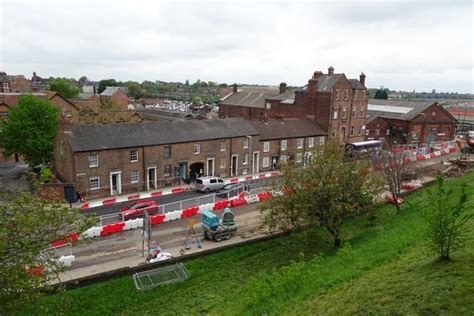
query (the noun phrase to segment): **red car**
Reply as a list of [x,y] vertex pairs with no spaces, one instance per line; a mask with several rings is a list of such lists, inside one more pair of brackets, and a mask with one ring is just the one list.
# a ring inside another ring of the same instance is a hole
[[155,201],[151,200],[146,200],[142,201],[139,201],[132,204],[127,207],[122,208],[119,213],[119,217],[124,220],[127,220],[131,218],[137,217],[141,217],[144,215],[144,211],[148,212],[150,215],[158,211],[158,205]]

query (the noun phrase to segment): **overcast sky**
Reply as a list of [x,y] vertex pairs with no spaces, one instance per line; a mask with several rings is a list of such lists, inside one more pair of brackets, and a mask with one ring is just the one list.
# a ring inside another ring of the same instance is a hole
[[327,2],[213,1],[209,2],[181,1],[165,2],[132,0],[134,1],[44,0],[26,1],[0,0],[0,70],[12,74],[24,74],[29,78],[34,70],[42,77],[59,76],[79,78],[84,75],[93,80],[112,78],[119,80],[151,80],[180,81],[201,79],[207,81],[249,83],[276,85],[283,81],[291,85],[304,85],[316,69],[326,73],[329,66],[334,66],[336,74],[343,72],[350,78],[357,78],[362,70],[367,76],[366,82],[369,87],[385,86],[393,90],[442,91],[474,93],[474,52],[473,1],[331,1]]

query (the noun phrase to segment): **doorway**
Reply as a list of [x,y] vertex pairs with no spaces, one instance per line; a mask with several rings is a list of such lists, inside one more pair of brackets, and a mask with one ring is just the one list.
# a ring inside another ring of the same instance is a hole
[[238,156],[236,155],[232,155],[231,164],[231,177],[233,176],[237,176],[238,174]]
[[190,175],[189,177],[190,181],[195,181],[196,178],[203,174],[204,164],[205,163],[199,162],[198,163],[194,163],[190,165]]
[[214,176],[214,158],[210,158],[208,159],[207,160],[207,176]]
[[178,171],[179,169],[179,175],[176,175],[180,178],[185,182],[188,183],[187,170],[187,162],[179,162],[179,166]]
[[110,183],[111,195],[117,195],[121,194],[122,190],[121,179],[121,172],[111,172],[110,175]]
[[253,153],[252,168],[252,173],[258,173],[259,171],[259,152],[257,151]]
[[152,190],[157,188],[156,169],[158,168],[154,167],[149,167],[151,168],[147,168],[147,190]]

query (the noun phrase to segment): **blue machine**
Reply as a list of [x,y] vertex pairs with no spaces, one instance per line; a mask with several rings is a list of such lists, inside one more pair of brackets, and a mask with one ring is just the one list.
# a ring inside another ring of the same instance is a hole
[[202,220],[203,224],[204,224],[211,229],[215,229],[218,228],[219,224],[219,217],[211,211],[204,211],[200,214],[202,214]]
[[234,221],[234,216],[230,208],[226,208],[223,212],[223,218],[221,223],[218,215],[217,215],[211,211],[205,211],[201,212],[202,218],[202,227],[205,239],[212,239],[218,242],[222,240],[226,240],[231,238],[232,234],[237,231],[238,225]]

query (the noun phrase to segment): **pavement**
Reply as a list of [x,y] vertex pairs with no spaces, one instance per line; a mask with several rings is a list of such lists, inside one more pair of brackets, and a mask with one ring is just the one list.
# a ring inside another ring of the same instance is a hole
[[[72,251],[75,256],[75,260],[72,265],[59,275],[61,282],[73,280],[118,269],[137,266],[145,263],[145,259],[142,255],[142,230],[133,230],[93,239],[92,242],[82,241],[72,247]],[[240,227],[231,239],[218,242],[206,240],[202,237],[201,222],[200,216],[164,223],[152,227],[152,241],[158,243],[163,251],[171,253],[175,258],[181,256],[180,252],[184,247],[184,243],[187,237],[188,225],[191,219],[195,220],[195,231],[202,246],[200,250],[194,238],[190,250],[184,252],[187,254],[217,248],[261,237],[266,234],[261,230],[262,217],[255,203],[234,209],[235,221]],[[57,251],[65,253],[70,249],[65,247]],[[147,249],[147,244],[145,240],[145,257]]]

